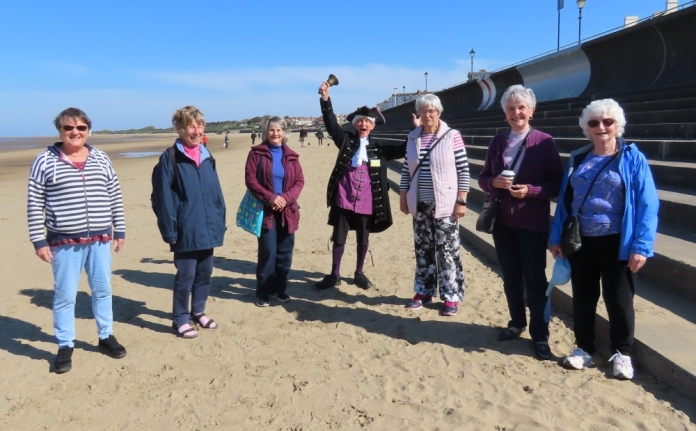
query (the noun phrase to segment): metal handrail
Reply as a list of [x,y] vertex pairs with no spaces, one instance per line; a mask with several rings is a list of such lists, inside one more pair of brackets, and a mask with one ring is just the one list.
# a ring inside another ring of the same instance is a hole
[[[598,38],[607,34],[622,30],[627,27],[622,25],[585,38],[580,41],[580,43],[574,42],[563,46],[556,50],[551,50],[503,67],[490,72],[491,74],[511,68],[551,54],[559,52],[572,47],[579,46],[583,43]],[[686,3],[658,13],[655,13],[648,17],[646,17],[637,21],[630,26],[633,26],[663,16],[669,12],[673,12],[687,8],[696,5],[696,0],[691,0]],[[440,92],[473,81],[467,80],[441,89],[433,92],[434,93]]]

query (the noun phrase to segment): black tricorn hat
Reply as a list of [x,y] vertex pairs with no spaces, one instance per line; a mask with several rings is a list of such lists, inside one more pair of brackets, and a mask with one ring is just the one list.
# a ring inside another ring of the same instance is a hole
[[353,119],[357,116],[361,116],[368,117],[374,120],[375,125],[385,124],[386,122],[383,116],[380,111],[378,107],[372,107],[362,106],[352,113],[347,116],[347,120],[352,123]]

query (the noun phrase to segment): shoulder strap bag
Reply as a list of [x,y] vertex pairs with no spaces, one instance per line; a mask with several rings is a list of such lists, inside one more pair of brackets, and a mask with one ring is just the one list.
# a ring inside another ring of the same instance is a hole
[[581,249],[582,243],[578,214],[582,211],[585,201],[590,194],[595,183],[598,177],[607,167],[617,155],[618,150],[604,165],[597,173],[593,179],[586,195],[584,196],[579,208],[578,213],[571,215],[564,221],[563,226],[561,240],[561,249],[565,258],[566,258]]
[[[413,173],[411,176],[411,180],[412,182],[413,178],[418,171],[421,167],[424,161],[428,159],[430,154],[432,151],[440,142],[452,129],[453,128],[450,128],[439,138],[432,144],[426,153],[420,160]],[[417,150],[420,151],[420,149]]]
[[[497,215],[500,199],[492,195],[494,194],[489,194],[480,211],[475,227],[477,231],[485,233],[492,234],[497,219]],[[517,153],[510,168],[512,171],[516,166],[520,157],[526,148],[527,142],[527,138],[533,129],[530,128],[522,143],[520,148]]]

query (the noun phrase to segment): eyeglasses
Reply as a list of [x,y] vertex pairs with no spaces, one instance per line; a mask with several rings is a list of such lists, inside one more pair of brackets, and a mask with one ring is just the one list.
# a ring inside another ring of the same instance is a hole
[[[608,127],[612,126],[615,122],[615,120],[611,118],[606,118],[601,120],[601,123],[605,126],[603,127]],[[594,128],[599,126],[600,122],[600,120],[589,120],[587,124],[588,124],[589,127]]]
[[426,110],[421,110],[418,112],[422,115],[428,114],[431,115],[435,115],[438,111],[435,109],[428,109]]
[[82,131],[83,132],[87,130],[88,130],[88,126],[84,125],[75,126],[69,125],[62,125],[61,127],[64,131],[68,132],[71,131],[76,128],[78,131]]

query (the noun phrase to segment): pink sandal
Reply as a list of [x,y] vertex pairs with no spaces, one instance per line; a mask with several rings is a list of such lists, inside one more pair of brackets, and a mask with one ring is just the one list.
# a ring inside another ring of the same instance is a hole
[[175,322],[172,326],[174,330],[178,337],[182,338],[191,339],[197,337],[198,333],[189,323],[187,323],[180,325],[176,325]]
[[[208,318],[205,314],[206,313],[201,313],[197,315],[192,315],[192,320],[202,328],[207,329],[213,329],[211,330],[217,329],[218,326],[216,322],[212,319]],[[205,320],[205,325],[203,322],[204,318]]]

